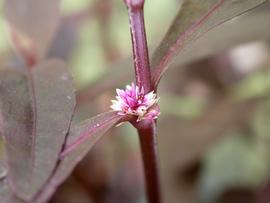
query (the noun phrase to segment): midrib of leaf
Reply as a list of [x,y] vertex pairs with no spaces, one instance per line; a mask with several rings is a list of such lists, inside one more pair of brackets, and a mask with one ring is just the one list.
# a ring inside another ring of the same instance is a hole
[[36,93],[35,86],[31,70],[28,69],[27,72],[28,79],[28,83],[31,93],[32,103],[33,121],[33,128],[31,138],[32,136],[31,154],[31,162],[32,167],[31,174],[33,174],[33,170],[35,169],[35,155],[36,141],[37,123],[37,114]]
[[[44,185],[42,190],[35,196],[34,201],[36,203],[42,203],[47,202],[53,193],[56,189],[65,179],[72,171],[77,164],[85,155],[91,148],[93,146],[89,146],[89,140],[92,136],[96,136],[95,132],[96,133],[100,133],[105,126],[106,130],[93,142],[95,142],[101,138],[103,134],[105,134],[108,130],[119,122],[124,122],[130,118],[123,116],[117,114],[110,118],[103,121],[101,126],[101,121],[93,121],[93,128],[96,124],[100,124],[96,130],[92,131],[87,128],[83,129],[83,133],[75,133],[78,132],[79,128],[83,128],[88,125],[89,119],[78,125],[74,124],[74,126],[72,129],[72,122],[70,128],[70,132],[66,138],[66,145],[62,151],[61,155],[53,172],[50,177]],[[67,148],[67,146],[71,145],[82,137],[84,137],[82,142],[78,143],[75,148],[71,149],[67,154],[63,154]],[[71,143],[70,145],[67,143]],[[73,132],[76,134],[71,133]]]
[[[59,158],[57,161],[54,168],[51,173],[47,180],[43,185],[39,191],[33,196],[32,201],[32,202],[36,202],[34,201],[40,197],[38,196],[42,196],[42,193],[45,187],[46,190],[46,188],[50,183],[53,178],[57,172],[57,170],[61,163],[61,159]],[[68,132],[66,136],[63,144],[62,147],[61,152],[60,152],[59,157],[61,156],[61,153],[62,152],[64,151],[66,144],[68,140],[68,136],[69,134]],[[69,124],[68,131],[69,132],[70,132],[70,130],[74,114],[75,114],[75,110],[72,115],[72,117]]]
[[[65,156],[71,151],[76,148],[76,146],[80,145],[82,143],[87,139],[90,137],[89,134],[93,134],[97,132],[98,128],[97,130],[96,126],[93,126],[92,128],[87,131],[83,132],[79,138],[74,140],[75,141],[69,141],[67,138],[67,145],[64,149],[60,155],[60,159],[61,158]],[[102,128],[105,126],[111,121],[118,117],[119,117],[119,115],[115,115],[115,116],[111,118],[106,120],[97,127]]]

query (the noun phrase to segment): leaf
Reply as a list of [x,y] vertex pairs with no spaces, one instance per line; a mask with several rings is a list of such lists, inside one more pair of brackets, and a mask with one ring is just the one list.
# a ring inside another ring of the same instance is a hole
[[52,198],[49,202],[52,203],[93,203],[92,198],[89,194],[89,191],[87,190],[85,185],[81,185],[83,184],[76,177],[70,176],[65,182],[65,184],[61,185],[58,189],[56,193],[54,194]]
[[4,180],[0,180],[0,202],[3,203],[28,203],[16,197],[12,192],[8,185],[8,183],[6,179],[2,179]]
[[36,55],[35,58],[41,59],[45,55],[56,32],[56,30],[60,21],[60,0],[19,0],[21,1],[13,0],[5,0],[4,8],[5,16],[7,20],[13,37],[19,44],[19,49],[23,49],[24,53],[28,55]]
[[174,66],[178,67],[194,61],[213,56],[220,53],[242,44],[251,42],[260,41],[264,40],[265,41],[270,39],[270,4],[267,3],[237,18],[232,21],[227,22],[213,29],[193,43],[178,56],[175,61]]
[[119,115],[115,112],[108,112],[106,113],[100,114],[78,125],[71,126],[71,129],[67,140],[67,144],[62,154],[62,159],[56,169],[55,174],[51,178],[45,187],[42,192],[37,198],[35,202],[38,203],[43,203],[47,201],[51,196],[59,185],[67,178],[75,167],[83,158],[88,152],[96,143],[97,141],[101,139],[104,134],[111,128],[121,121],[123,121],[124,117]]
[[182,50],[189,46],[193,41],[202,36],[208,31],[216,26],[233,18],[265,2],[265,0],[207,0],[203,1],[203,3],[199,0],[185,0],[182,6],[174,20],[169,30],[164,38],[153,55],[152,60],[153,73],[152,76],[152,83],[156,88],[160,79],[164,73],[167,69],[173,58]]
[[0,175],[1,173],[0,180],[0,202],[3,203],[23,203],[25,202],[17,198],[13,195],[11,190],[8,185],[8,183],[6,177],[7,169],[6,171],[6,166],[5,162],[1,160],[0,163]]
[[75,99],[73,86],[65,65],[61,62],[56,60],[51,60],[34,67],[33,72],[26,76],[25,74],[12,71],[8,71],[0,74],[0,99],[2,103],[2,110],[4,122],[4,133],[8,163],[8,180],[14,192],[21,198],[28,200],[32,198],[50,176],[57,163],[59,154],[63,146],[73,113],[75,104]]
[[[12,182],[12,180],[21,182],[21,179],[30,179],[30,173],[32,165],[31,154],[31,150],[32,140],[31,136],[34,122],[32,109],[31,104],[31,97],[30,93],[28,89],[27,76],[21,72],[15,71],[2,71],[0,75],[0,92],[1,112],[3,116],[3,129],[2,129],[5,141],[5,147],[8,158],[8,168],[10,177]],[[13,187],[19,183],[13,183],[11,185],[15,184]],[[20,179],[16,180],[17,176]]]
[[[104,133],[110,128],[122,119],[123,119],[123,116],[117,114],[119,113],[113,111],[112,112],[108,112],[106,113],[100,114],[90,119],[85,121],[79,125],[78,126],[74,125],[73,125],[71,129],[67,140],[66,145],[62,153],[61,152],[61,157],[64,157],[72,151],[76,149],[76,147],[82,144],[87,140],[88,140],[87,142],[91,143],[96,142],[96,139],[99,139],[99,135]],[[89,142],[90,138],[91,142]]]

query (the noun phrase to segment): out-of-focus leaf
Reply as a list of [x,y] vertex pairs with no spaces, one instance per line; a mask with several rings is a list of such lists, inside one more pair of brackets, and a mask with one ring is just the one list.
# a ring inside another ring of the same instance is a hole
[[[161,162],[163,167],[161,171],[164,178],[164,188],[166,188],[164,192],[165,199],[169,200],[173,203],[177,203],[186,194],[186,190],[179,185],[178,189],[184,189],[182,190],[175,190],[176,180],[176,175],[182,174],[184,170],[201,159],[204,154],[208,151],[210,147],[223,137],[226,133],[240,126],[246,125],[253,114],[257,103],[263,100],[259,98],[241,102],[237,102],[231,99],[223,97],[220,100],[213,102],[207,111],[197,119],[187,122],[176,120],[173,118],[167,119],[167,121],[160,125],[159,131],[161,136],[159,138],[159,145]],[[173,185],[174,189],[171,189]]]
[[8,187],[8,182],[5,176],[6,176],[7,171],[6,169],[6,165],[4,161],[0,161],[0,171],[1,175],[0,180],[0,202],[3,203],[23,203],[25,202],[17,198],[13,195],[11,190],[9,186]]
[[68,60],[78,43],[79,39],[79,34],[82,26],[85,21],[90,19],[89,18],[91,13],[88,8],[86,10],[80,11],[68,16],[66,16],[62,18],[60,23],[58,29],[51,46],[48,52],[48,58],[59,58],[65,61]]
[[267,182],[264,184],[263,188],[261,188],[258,194],[257,198],[257,202],[260,203],[266,203],[270,202],[270,183],[268,179]]
[[1,181],[0,179],[0,202],[3,203],[25,203],[24,201],[17,198],[13,195],[11,189],[9,187],[6,179],[2,179]]
[[57,191],[53,197],[50,201],[50,203],[93,203],[90,196],[88,192],[89,192],[84,185],[83,185],[74,177],[72,176],[68,178],[68,179]]
[[3,114],[4,124],[4,133],[8,163],[8,179],[9,183],[16,194],[23,199],[28,200],[32,198],[50,176],[57,163],[59,154],[63,146],[73,113],[75,104],[75,99],[73,86],[65,65],[61,62],[56,60],[52,60],[40,64],[34,68],[33,72],[26,75],[22,73],[9,71],[0,73],[1,79],[0,90],[1,110]]
[[231,21],[225,23],[211,30],[197,40],[180,53],[182,54],[177,56],[175,61],[173,64],[178,67],[186,64],[206,57],[210,57],[217,54],[230,49],[236,46],[255,41],[266,41],[270,39],[270,3],[266,3],[261,6],[245,14],[238,17]]
[[58,166],[55,171],[55,174],[51,178],[43,190],[43,191],[37,198],[35,202],[38,203],[43,203],[47,201],[51,196],[59,185],[68,177],[74,168],[82,159],[87,153],[95,144],[99,140],[100,140],[105,133],[111,128],[121,121],[123,121],[124,117],[119,115],[115,112],[107,112],[94,117],[78,125],[71,125],[70,132],[67,139],[66,145],[61,156],[61,160]]
[[[27,77],[24,73],[15,71],[2,71],[0,75],[0,96],[1,112],[3,115],[3,133],[5,140],[5,145],[6,151],[8,158],[8,168],[11,182],[14,179],[15,182],[12,184],[14,188],[24,180],[29,180],[31,176],[30,172],[32,167],[31,151],[32,141],[32,130],[34,127],[34,121],[32,108],[31,103],[31,95],[28,88]],[[17,176],[20,179],[16,180]]]
[[40,59],[45,55],[55,33],[60,19],[60,0],[19,0],[21,1],[13,0],[5,0],[4,9],[6,18],[13,36],[16,37],[21,47],[27,55],[32,55],[34,54],[36,58]]
[[[234,187],[240,186],[245,187],[254,187],[259,186],[264,183],[268,173],[269,167],[267,163],[269,159],[265,155],[264,148],[253,131],[249,133],[243,130],[245,132],[231,132],[214,146],[210,148],[208,154],[207,152],[203,160],[203,166],[200,174],[199,183],[200,198],[202,203],[214,202],[220,195]],[[254,140],[250,141],[248,135],[253,136]],[[269,144],[268,146],[265,148],[269,148]],[[243,200],[242,202],[248,202]],[[241,168],[241,170],[237,169]]]
[[180,10],[174,20],[169,30],[155,52],[152,59],[153,75],[153,85],[156,87],[160,79],[166,70],[169,64],[179,51],[187,47],[191,42],[200,37],[205,33],[216,26],[237,16],[265,2],[265,0],[205,0],[203,3],[199,0],[185,0]]

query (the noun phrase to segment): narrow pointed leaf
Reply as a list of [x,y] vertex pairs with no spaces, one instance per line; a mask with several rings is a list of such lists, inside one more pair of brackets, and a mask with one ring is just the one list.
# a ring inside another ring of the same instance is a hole
[[[92,143],[94,144],[107,130],[113,126],[123,118],[123,116],[117,114],[119,113],[113,111],[111,112],[103,113],[96,116],[90,119],[85,121],[79,125],[72,125],[69,134],[65,147],[61,154],[61,157],[64,157],[78,147],[80,148],[86,140],[88,143]],[[86,145],[84,144],[84,146],[88,146]]]
[[62,62],[56,60],[52,60],[42,63],[34,68],[33,72],[26,75],[22,73],[8,72],[4,74],[0,74],[1,79],[0,88],[0,92],[1,110],[3,114],[4,124],[4,133],[8,163],[8,181],[14,193],[25,200],[31,199],[42,186],[50,176],[57,163],[59,154],[63,146],[73,113],[75,104],[75,100],[74,91],[70,77],[65,66]]
[[60,0],[19,0],[5,0],[4,9],[5,15],[9,25],[12,35],[19,44],[20,48],[28,55],[34,55],[39,59],[43,57],[47,51],[58,26],[60,19]]
[[260,41],[266,41],[270,39],[270,3],[267,3],[233,20],[234,21],[227,22],[210,31],[205,35],[200,38],[193,43],[178,56],[175,61],[172,67],[177,67],[182,66],[193,61],[205,58],[214,56],[219,53],[229,50],[235,47],[246,43]]
[[61,160],[58,166],[55,171],[55,173],[45,187],[42,192],[37,198],[35,202],[38,203],[45,203],[49,199],[56,189],[70,174],[74,168],[83,158],[88,152],[96,143],[99,139],[100,140],[107,131],[121,121],[123,121],[124,117],[119,115],[115,112],[107,112],[94,117],[78,125],[71,126],[70,132],[67,140],[67,144],[61,156]]
[[156,87],[160,79],[175,56],[182,50],[189,46],[191,42],[200,37],[205,33],[216,26],[233,18],[265,2],[265,0],[206,0],[202,2],[201,0],[185,0],[182,6],[174,20],[169,30],[155,52],[152,58],[152,65],[153,69],[152,80],[153,85]]

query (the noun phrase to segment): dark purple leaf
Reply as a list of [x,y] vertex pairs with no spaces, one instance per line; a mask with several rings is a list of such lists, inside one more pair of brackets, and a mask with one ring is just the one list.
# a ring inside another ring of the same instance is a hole
[[4,122],[4,133],[8,163],[8,180],[14,192],[20,197],[27,200],[32,198],[50,176],[57,163],[59,154],[63,146],[73,113],[75,104],[75,99],[73,86],[65,65],[61,62],[56,60],[51,60],[34,67],[33,72],[26,75],[22,73],[8,71],[1,74],[0,93],[0,97],[2,104],[2,110]]
[[[31,105],[31,96],[28,88],[27,77],[24,73],[16,71],[2,71],[0,75],[0,96],[1,112],[3,116],[3,129],[2,129],[5,141],[5,147],[8,158],[8,163],[9,173],[11,180],[12,184],[14,188],[22,183],[13,183],[12,180],[21,182],[21,180],[26,180],[30,179],[31,174],[30,173],[32,166],[31,154],[32,136],[31,136],[34,125],[33,113]],[[17,176],[20,179],[16,180]]]
[[17,198],[13,195],[11,190],[9,186],[8,187],[8,182],[6,178],[7,171],[5,162],[1,160],[0,163],[0,202],[3,203],[23,203],[25,202]]
[[70,133],[69,133],[66,146],[61,156],[61,160],[57,168],[55,173],[45,187],[42,192],[37,198],[35,202],[39,203],[43,203],[47,201],[51,196],[59,185],[68,177],[74,168],[83,158],[88,152],[96,143],[99,139],[100,140],[107,131],[121,121],[123,121],[124,117],[119,115],[115,112],[107,112],[94,117],[78,125],[71,125]]
[[5,0],[4,10],[6,18],[10,27],[13,37],[16,37],[19,42],[26,53],[30,55],[35,54],[38,59],[43,57],[47,51],[54,35],[60,19],[60,0],[19,0],[21,1],[13,0]]
[[216,26],[237,16],[265,2],[265,0],[206,0],[202,2],[201,0],[185,0],[180,10],[174,20],[169,30],[155,52],[152,59],[153,75],[152,74],[153,85],[156,87],[160,79],[173,59],[181,49],[182,50],[187,47],[196,39],[200,37],[205,33]]
[[254,41],[270,40],[269,31],[270,33],[270,3],[265,3],[265,4],[247,13],[236,18],[232,21],[227,22],[213,29],[193,43],[180,54],[176,59],[174,63],[174,66],[178,67],[194,61],[213,56],[217,54],[228,50],[236,46]]
[[13,195],[11,190],[8,185],[8,183],[6,179],[2,179],[1,181],[0,179],[0,202],[3,203],[25,203],[24,201],[19,199]]
[[266,203],[270,202],[270,185],[269,178],[268,178],[263,185],[261,189],[260,187],[258,194],[257,195],[257,201],[255,202],[260,203]]

